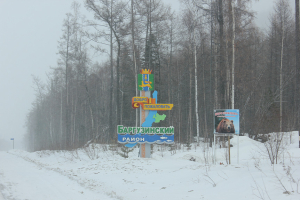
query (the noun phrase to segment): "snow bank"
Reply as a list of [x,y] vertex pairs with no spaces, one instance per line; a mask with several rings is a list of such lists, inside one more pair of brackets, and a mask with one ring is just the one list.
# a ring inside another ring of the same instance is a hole
[[[216,148],[216,165],[212,164],[213,158],[213,148],[206,148],[208,144],[200,143],[198,147],[195,143],[189,150],[181,144],[181,149],[172,150],[166,145],[153,145],[152,158],[144,159],[138,157],[138,147],[129,153],[127,159],[120,156],[121,151],[111,151],[107,145],[92,145],[88,148],[71,151],[44,151],[31,153],[18,150],[14,150],[4,153],[0,153],[0,156],[9,159],[19,160],[20,166],[24,163],[29,163],[41,170],[47,175],[55,174],[57,184],[66,189],[70,186],[59,183],[68,178],[72,184],[76,183],[81,187],[73,186],[77,193],[80,192],[82,199],[126,199],[130,200],[149,199],[170,199],[174,200],[185,199],[266,199],[287,199],[296,200],[300,199],[300,174],[299,170],[300,164],[300,150],[298,146],[298,132],[291,133],[292,143],[287,145],[283,153],[279,155],[278,164],[272,166],[268,157],[263,143],[258,142],[244,136],[239,137],[239,165],[237,161],[237,137],[231,138],[231,165],[227,165],[226,155],[228,150],[224,148]],[[3,194],[14,198],[22,195],[29,195],[24,191],[16,191],[8,184],[14,182],[19,185],[17,180],[9,177],[7,172],[0,167],[0,178],[5,176],[5,182],[0,182],[5,188]],[[65,199],[65,196],[56,196],[56,199]],[[102,194],[102,198],[97,197]]]

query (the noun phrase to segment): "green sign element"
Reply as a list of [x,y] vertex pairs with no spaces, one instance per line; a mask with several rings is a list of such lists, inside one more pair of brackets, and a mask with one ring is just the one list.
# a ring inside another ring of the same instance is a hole
[[138,90],[151,91],[155,90],[154,89],[154,78],[153,74],[138,74]]
[[152,117],[155,118],[155,123],[159,123],[161,121],[165,120],[166,116],[165,114],[161,115],[160,116],[158,113]]
[[174,128],[173,126],[167,127],[125,127],[121,125],[118,125],[117,128],[117,133],[122,135],[129,134],[145,134],[152,135],[157,134],[161,135],[165,134],[174,135]]

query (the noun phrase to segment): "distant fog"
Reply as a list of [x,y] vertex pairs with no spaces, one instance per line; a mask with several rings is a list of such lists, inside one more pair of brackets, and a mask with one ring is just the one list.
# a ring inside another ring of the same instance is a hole
[[[0,151],[5,151],[12,150],[13,148],[13,141],[9,139],[0,139]],[[24,147],[23,142],[21,141],[14,141],[14,149],[21,149],[25,150]]]

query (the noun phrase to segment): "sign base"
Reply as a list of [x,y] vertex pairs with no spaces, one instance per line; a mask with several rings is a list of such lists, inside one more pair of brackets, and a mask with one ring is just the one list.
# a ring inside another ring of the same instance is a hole
[[145,158],[151,158],[151,144],[145,143],[143,144],[141,144],[140,147],[140,157]]

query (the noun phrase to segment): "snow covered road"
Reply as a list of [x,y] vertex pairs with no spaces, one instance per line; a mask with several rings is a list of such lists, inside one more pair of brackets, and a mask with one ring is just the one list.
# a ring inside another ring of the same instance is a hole
[[232,164],[227,166],[225,158],[227,149],[217,149],[216,157],[217,165],[212,164],[212,149],[205,150],[206,144],[195,145],[189,150],[183,145],[176,151],[168,151],[167,146],[154,144],[152,158],[142,159],[137,157],[139,148],[134,148],[127,159],[121,156],[122,151],[110,150],[108,145],[93,144],[86,148],[82,148],[71,151],[46,151],[28,152],[20,150],[13,150],[6,152],[0,152],[0,199],[2,193],[5,200],[78,200],[93,200],[97,199],[106,200],[116,199],[121,200],[159,200],[163,199],[182,200],[209,200],[213,199],[232,200],[240,199],[247,200],[260,199],[285,200],[300,200],[300,150],[298,146],[298,132],[293,135],[294,142],[286,146],[284,165],[281,155],[277,165],[272,166],[264,151],[264,144],[253,140],[247,137],[240,137],[240,164],[236,163],[237,153],[235,137],[231,142],[233,146],[231,152]]
[[[113,199],[105,195],[90,191],[83,187],[75,181],[54,171],[47,169],[32,162],[25,160],[22,158],[7,152],[0,152],[0,187],[1,191],[4,196],[4,199],[11,200],[9,199],[19,200],[23,200],[27,199],[32,200],[54,200],[52,199],[60,200],[64,200],[71,199],[69,200],[96,199]],[[1,200],[1,194],[0,197]]]

